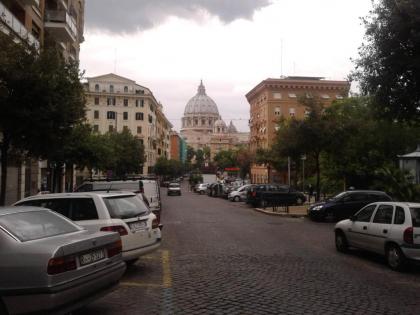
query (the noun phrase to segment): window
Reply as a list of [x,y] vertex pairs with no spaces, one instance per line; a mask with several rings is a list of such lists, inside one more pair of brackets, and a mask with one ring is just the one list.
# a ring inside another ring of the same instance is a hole
[[410,211],[412,219],[412,223],[413,227],[420,227],[420,208],[410,208]]
[[123,120],[128,120],[128,112],[123,112]]
[[140,107],[138,106],[143,107],[144,107],[144,101],[142,98],[141,100],[137,99],[136,102],[136,107]]
[[297,97],[295,93],[290,93],[288,94],[289,98],[296,98]]
[[128,86],[124,86],[124,92],[127,93],[128,93]]
[[148,119],[149,123],[153,123],[153,117],[150,115],[148,115]]
[[373,223],[390,224],[391,224],[392,220],[393,210],[393,206],[391,205],[380,205],[378,208],[374,217]]
[[123,126],[123,131],[125,131],[125,132],[129,131],[129,130],[128,126],[124,125],[126,126]]
[[147,207],[137,196],[125,196],[123,197],[116,197],[104,198],[104,201],[109,211],[111,218],[123,218],[125,219],[129,218],[133,218],[150,213]]
[[94,119],[99,119],[99,112],[100,111],[96,110],[94,112]]
[[95,91],[98,92],[99,92],[100,89],[99,84],[95,84]]
[[141,145],[144,145],[144,143],[143,139],[139,139]]
[[99,105],[99,97],[95,97],[94,99],[94,103],[95,105]]
[[282,99],[282,97],[281,93],[278,92],[274,92],[273,94],[273,98],[276,99]]
[[93,131],[95,132],[99,132],[99,125],[93,125]]
[[343,99],[343,96],[342,95],[338,95],[337,93],[336,98],[336,99],[340,99],[339,100]]
[[116,114],[114,111],[108,111],[107,114],[107,119],[111,119],[115,120]]
[[88,220],[93,220],[98,219],[98,216],[95,204],[92,198],[78,198],[76,199],[71,199],[71,217],[70,215],[71,220],[75,221]]
[[124,99],[123,102],[123,104],[126,108],[128,105],[128,99]]
[[135,119],[138,120],[144,120],[144,114],[141,112],[137,112],[135,115]]
[[370,222],[370,219],[376,207],[376,205],[370,205],[360,210],[356,215],[356,221],[363,222]]
[[322,97],[320,98],[325,99],[330,99],[330,96],[328,94],[324,94],[320,96]]
[[396,208],[394,220],[394,224],[404,224],[405,220],[405,213],[403,208],[398,206]]
[[112,94],[114,91],[114,86],[112,85],[109,86],[109,90]]
[[289,108],[289,115],[292,117],[296,116],[295,115],[295,108]]
[[107,104],[108,106],[112,105],[114,106],[116,105],[116,101],[115,97],[108,97],[107,100]]
[[137,134],[141,134],[142,132],[142,127],[141,126],[137,126]]
[[280,116],[281,114],[281,108],[280,107],[276,107],[274,111],[274,113],[276,116]]

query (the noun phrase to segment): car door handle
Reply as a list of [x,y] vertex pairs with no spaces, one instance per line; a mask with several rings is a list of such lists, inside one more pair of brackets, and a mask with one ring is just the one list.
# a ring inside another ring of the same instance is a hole
[[367,226],[363,226],[363,230],[367,230]]
[[387,234],[388,230],[387,232],[387,229],[384,229],[383,232],[385,234]]

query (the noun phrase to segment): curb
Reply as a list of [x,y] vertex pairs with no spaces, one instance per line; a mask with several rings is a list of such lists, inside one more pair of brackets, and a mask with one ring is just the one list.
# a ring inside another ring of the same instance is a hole
[[266,215],[277,216],[285,217],[298,218],[303,218],[307,217],[307,214],[297,214],[282,212],[277,212],[269,211],[259,208],[252,208],[254,211],[266,214]]

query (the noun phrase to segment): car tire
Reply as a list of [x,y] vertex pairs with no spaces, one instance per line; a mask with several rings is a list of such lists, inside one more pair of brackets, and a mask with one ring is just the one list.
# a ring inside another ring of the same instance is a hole
[[127,266],[131,266],[135,264],[138,260],[138,258],[134,259],[133,259],[126,261]]
[[234,202],[239,202],[240,201],[240,197],[239,196],[235,196],[233,199]]
[[386,257],[387,263],[390,268],[395,271],[403,271],[405,270],[407,261],[406,258],[399,247],[395,244],[389,244],[386,248]]
[[200,191],[201,196],[202,195],[206,193],[204,191]]
[[346,237],[342,231],[336,231],[335,234],[335,242],[336,250],[339,252],[344,253],[348,252],[348,243]]

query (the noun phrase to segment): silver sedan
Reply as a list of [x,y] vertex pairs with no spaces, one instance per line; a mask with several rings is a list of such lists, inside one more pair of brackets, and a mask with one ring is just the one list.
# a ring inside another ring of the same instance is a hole
[[93,233],[85,230],[59,214],[46,209],[33,207],[0,208],[0,314],[17,314],[33,312],[48,313],[52,311],[57,312],[68,312],[81,307],[96,298],[102,296],[115,287],[125,271],[126,267],[121,257],[121,241],[118,233],[101,232]]

